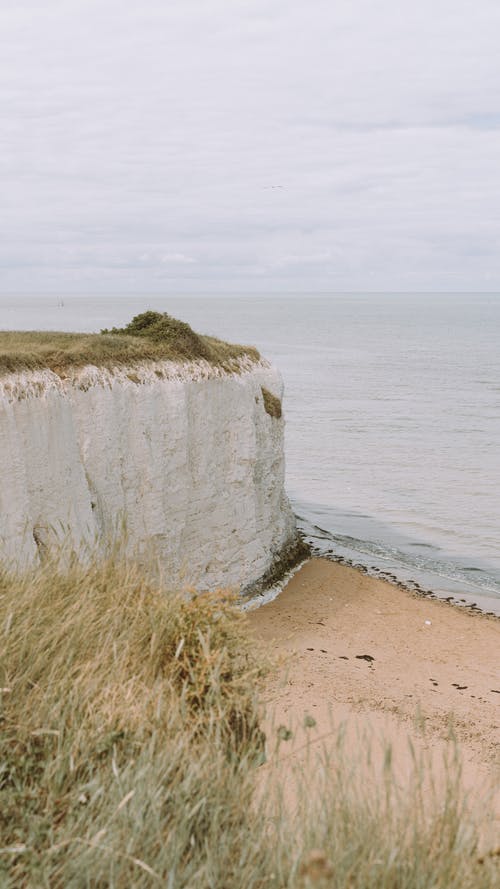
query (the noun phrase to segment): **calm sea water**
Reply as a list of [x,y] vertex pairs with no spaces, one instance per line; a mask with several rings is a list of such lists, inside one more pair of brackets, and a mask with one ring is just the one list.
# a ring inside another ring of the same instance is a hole
[[255,344],[280,367],[285,381],[287,488],[297,513],[317,545],[370,567],[375,566],[406,580],[411,578],[441,594],[455,594],[500,614],[500,295],[367,295],[235,297],[65,297],[32,296],[0,297],[0,328],[96,331],[105,326],[124,323],[146,307],[166,311],[191,323],[197,330],[235,341]]

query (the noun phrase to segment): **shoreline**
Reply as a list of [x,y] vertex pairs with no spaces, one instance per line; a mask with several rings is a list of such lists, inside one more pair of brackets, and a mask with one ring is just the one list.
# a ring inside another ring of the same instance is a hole
[[[465,607],[500,616],[500,575],[494,565],[476,559],[454,556],[429,543],[404,537],[375,519],[370,518],[373,528],[358,528],[348,521],[343,533],[331,531],[317,524],[322,519],[314,517],[314,505],[301,504],[291,500],[300,532],[310,547],[312,556],[328,559],[362,571],[374,577],[381,578],[407,589],[450,601]],[[409,547],[422,547],[426,550],[435,550],[435,555],[429,559],[415,561],[415,555],[409,553]],[[337,528],[343,527],[343,517],[332,512],[332,520]]]
[[492,814],[500,819],[500,629],[499,618],[437,598],[427,596],[328,559],[313,557],[294,574],[280,594],[272,601],[247,613],[251,632],[278,663],[266,683],[265,694],[268,724],[296,727],[298,736],[304,737],[304,719],[312,717],[314,729],[308,736],[319,741],[342,722],[355,727],[355,733],[373,732],[391,741],[405,770],[409,766],[408,738],[439,760],[452,732],[462,753],[464,784],[472,792],[487,784],[493,787]]
[[374,566],[368,567],[334,554],[324,554],[313,551],[311,558],[316,559],[322,559],[343,566],[373,579],[381,581],[417,597],[440,602],[459,610],[487,617],[496,620],[500,620],[500,600],[498,600],[498,611],[488,611],[472,600],[484,598],[479,594],[464,593],[462,597],[438,592],[432,589],[426,589],[417,581],[405,581],[400,579],[394,573],[382,570]]
[[403,581],[391,572],[386,572],[374,566],[370,568],[332,553],[323,553],[316,551],[306,541],[303,546],[310,551],[307,556],[293,562],[285,572],[279,575],[273,584],[258,592],[252,591],[248,594],[243,593],[245,600],[243,606],[244,611],[253,611],[275,600],[286,588],[288,584],[298,571],[311,560],[322,560],[344,567],[374,580],[382,582],[418,598],[437,601],[460,611],[486,617],[492,620],[500,621],[500,600],[498,611],[488,611],[468,599],[481,598],[470,594],[464,594],[467,598],[443,594],[431,589],[425,589],[416,581]]

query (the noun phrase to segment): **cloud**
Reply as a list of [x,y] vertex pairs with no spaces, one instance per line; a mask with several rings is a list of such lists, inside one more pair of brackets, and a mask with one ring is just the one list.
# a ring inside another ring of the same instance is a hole
[[0,9],[4,77],[0,89],[2,132],[0,139],[0,260],[4,290],[215,290],[500,289],[500,220],[498,209],[500,181],[500,64],[497,49],[500,7],[495,0],[422,0],[419,4],[398,4],[393,0],[318,0],[313,5],[294,0],[270,4],[261,0],[183,0],[183,4],[105,0],[4,3]]
[[196,259],[190,256],[188,256],[182,253],[166,253],[161,256],[160,260],[162,263],[177,264],[192,264],[196,262]]

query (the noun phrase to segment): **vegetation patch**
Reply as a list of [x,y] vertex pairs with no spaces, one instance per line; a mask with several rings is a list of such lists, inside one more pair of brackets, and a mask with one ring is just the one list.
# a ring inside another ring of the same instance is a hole
[[123,328],[114,328],[95,334],[27,331],[23,332],[0,331],[0,375],[26,369],[49,369],[62,374],[65,370],[90,364],[108,368],[138,364],[147,361],[173,360],[177,362],[203,360],[229,371],[238,371],[238,359],[245,357],[257,362],[260,357],[256,348],[226,343],[216,338],[195,333],[187,323],[178,320],[165,313],[147,311],[136,316]]
[[265,410],[272,418],[279,419],[282,415],[282,407],[281,400],[267,389],[265,387],[261,387]]
[[[420,771],[408,792],[393,776],[389,754],[382,774],[367,784],[364,769],[345,756],[340,733],[332,756],[320,758],[301,771],[289,767],[293,732],[285,725],[267,738],[268,761],[265,766],[258,692],[266,669],[265,659],[250,636],[245,618],[225,594],[187,597],[169,594],[137,568],[112,559],[86,568],[75,565],[63,574],[52,564],[18,577],[0,572],[0,879],[1,889],[58,889],[174,887],[178,889],[307,889],[312,887],[338,889],[494,889],[499,883],[499,857],[477,850],[477,836],[464,811],[453,775],[428,810],[424,810]],[[303,730],[314,734],[315,720],[306,715]],[[370,761],[366,750],[360,748],[360,762]],[[293,805],[286,797],[293,785]]]
[[[64,575],[51,565],[20,577],[0,573],[0,886],[5,887],[118,887],[166,885],[171,873],[177,875],[170,885],[223,886],[229,874],[236,884],[243,823],[252,790],[246,777],[255,767],[263,753],[256,689],[264,668],[241,625],[245,619],[228,595],[172,596],[145,578],[139,569],[112,561],[85,569],[76,565]],[[208,862],[206,845],[214,847]]]

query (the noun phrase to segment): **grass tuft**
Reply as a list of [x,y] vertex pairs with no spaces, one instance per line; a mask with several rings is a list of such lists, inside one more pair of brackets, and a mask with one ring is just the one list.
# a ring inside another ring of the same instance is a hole
[[281,400],[267,389],[266,387],[261,387],[265,410],[272,418],[279,419],[282,415],[282,407]]

